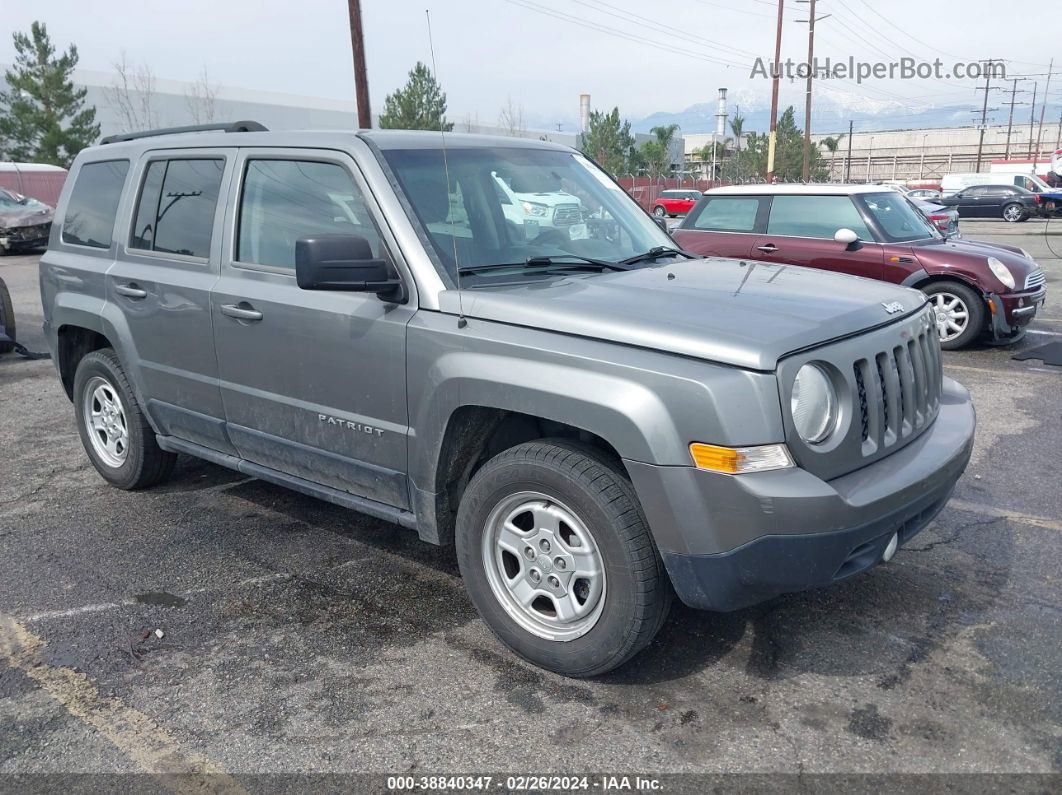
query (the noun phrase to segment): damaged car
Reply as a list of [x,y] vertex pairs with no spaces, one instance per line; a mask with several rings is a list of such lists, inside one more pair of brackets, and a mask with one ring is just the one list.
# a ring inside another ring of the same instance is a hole
[[37,249],[46,247],[51,228],[54,212],[52,207],[34,198],[22,195],[0,187],[0,248],[4,252]]

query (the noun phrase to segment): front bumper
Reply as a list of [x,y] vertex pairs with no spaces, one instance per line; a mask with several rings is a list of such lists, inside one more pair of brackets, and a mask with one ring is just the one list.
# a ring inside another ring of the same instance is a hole
[[988,300],[990,315],[990,330],[993,340],[1010,342],[1024,334],[1024,327],[1030,323],[1046,299],[1046,286],[1041,286],[1035,289],[1001,294],[988,294]]
[[827,585],[859,573],[878,563],[894,533],[902,545],[928,524],[944,506],[970,458],[976,421],[967,390],[946,377],[938,417],[926,432],[897,452],[861,469],[827,482],[800,468],[729,477],[687,467],[659,467],[628,461],[627,466],[679,598],[690,607],[717,610],[735,610],[784,593]]

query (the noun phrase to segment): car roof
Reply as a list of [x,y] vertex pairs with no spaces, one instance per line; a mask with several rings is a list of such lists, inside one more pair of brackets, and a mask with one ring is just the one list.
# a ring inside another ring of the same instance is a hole
[[91,147],[90,159],[95,160],[114,155],[127,156],[146,150],[266,146],[273,147],[310,147],[347,149],[355,138],[360,138],[382,150],[407,149],[438,149],[444,145],[450,149],[481,148],[485,147],[502,148],[544,149],[571,152],[571,147],[536,139],[459,133],[442,134],[437,131],[383,130],[277,130],[271,131],[231,132],[219,131],[183,132],[142,137],[126,141],[117,141]]
[[827,184],[756,184],[754,185],[739,185],[715,188],[706,191],[706,195],[717,195],[721,194],[734,195],[846,195],[895,192],[892,187],[879,185]]
[[1007,183],[984,183],[986,184],[971,185],[966,187],[964,190],[968,190],[980,188],[987,188],[1012,190],[1021,193],[1035,195],[1034,192],[1023,187]]

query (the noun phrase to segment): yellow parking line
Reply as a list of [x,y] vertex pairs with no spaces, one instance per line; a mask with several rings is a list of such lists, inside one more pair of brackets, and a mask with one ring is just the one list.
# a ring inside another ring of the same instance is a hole
[[1050,530],[1062,531],[1062,520],[1058,520],[1036,516],[983,504],[959,499],[950,499],[948,506],[959,510],[1012,520],[1024,524]]
[[247,793],[235,780],[206,759],[185,752],[176,737],[149,717],[116,697],[103,695],[86,675],[64,666],[50,665],[41,658],[46,643],[10,616],[0,615],[0,658],[35,682],[72,715],[90,726],[105,737],[147,773],[165,774],[159,783],[177,793]]

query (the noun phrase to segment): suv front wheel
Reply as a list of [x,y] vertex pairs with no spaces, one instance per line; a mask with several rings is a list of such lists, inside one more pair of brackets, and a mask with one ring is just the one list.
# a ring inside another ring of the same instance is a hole
[[525,443],[505,451],[488,461],[471,480],[458,508],[456,541],[459,565],[470,596],[484,620],[502,642],[534,664],[570,677],[601,675],[625,662],[650,643],[664,622],[673,596],[671,586],[631,485],[617,466],[591,448],[562,440]]
[[105,480],[118,488],[130,490],[148,487],[161,482],[171,474],[177,455],[162,450],[158,445],[155,434],[139,407],[127,378],[115,353],[109,348],[88,353],[78,364],[75,374],[73,396],[77,426],[84,447],[93,465]]

